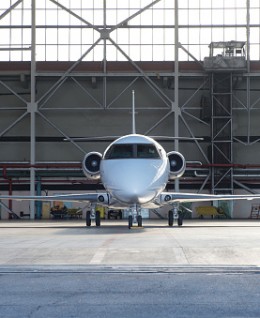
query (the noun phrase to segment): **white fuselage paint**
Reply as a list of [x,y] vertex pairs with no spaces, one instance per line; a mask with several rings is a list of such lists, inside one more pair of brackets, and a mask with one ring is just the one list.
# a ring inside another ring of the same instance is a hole
[[[153,202],[154,199],[164,190],[169,178],[170,169],[167,154],[161,145],[151,138],[142,135],[132,134],[120,138],[113,142],[106,150],[101,161],[100,170],[101,180],[104,186],[110,194],[112,198],[116,199],[120,203],[124,205],[146,205]],[[106,158],[107,154],[117,145],[151,145],[155,147],[159,154],[158,158],[140,158],[136,157],[132,158],[114,158],[112,159]]]

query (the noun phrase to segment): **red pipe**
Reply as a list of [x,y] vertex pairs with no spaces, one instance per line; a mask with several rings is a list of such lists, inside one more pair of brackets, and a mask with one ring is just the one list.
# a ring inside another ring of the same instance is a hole
[[260,164],[201,164],[203,165],[189,164],[187,162],[187,167],[192,168],[210,168],[214,167],[219,168],[239,168],[243,169],[258,168],[260,169]]
[[[59,164],[51,164],[53,163],[47,164],[39,164],[31,165],[26,163],[24,164],[8,164],[4,163],[6,164],[0,164],[0,168],[4,169],[17,168],[32,168],[32,167],[37,169],[42,168],[48,169],[49,168],[56,168],[60,169],[69,168],[77,168],[81,170],[82,168],[81,164],[69,164],[65,163]],[[206,168],[217,167],[222,168],[220,167],[227,168],[240,168],[244,169],[251,168],[259,168],[260,170],[260,164],[218,164],[220,163],[214,164],[201,164],[203,165],[197,164],[191,164],[187,163],[187,167],[194,168]]]
[[[46,179],[47,180],[42,180],[42,183],[63,183],[80,184],[78,183],[85,184],[98,184],[98,182],[97,181],[87,180],[77,180],[59,179],[55,180],[51,179],[50,180]],[[30,183],[30,181],[29,179],[17,180],[13,179],[15,180],[12,180],[12,184],[25,184]],[[0,180],[0,183],[9,183],[9,180]]]
[[0,164],[0,168],[6,169],[7,168],[32,168],[32,167],[37,169],[38,168],[73,168],[77,168],[81,169],[82,168],[81,164],[37,164],[33,165],[29,164],[8,164],[4,163],[6,164]]

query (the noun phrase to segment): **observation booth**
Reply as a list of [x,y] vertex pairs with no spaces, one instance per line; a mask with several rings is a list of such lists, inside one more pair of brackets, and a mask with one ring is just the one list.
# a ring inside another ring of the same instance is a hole
[[224,71],[229,71],[233,72],[237,70],[238,71],[246,71],[247,66],[246,59],[246,55],[245,46],[246,42],[242,41],[229,41],[225,42],[221,41],[222,42],[211,42],[209,46],[210,52],[209,57],[204,57],[204,69],[211,72]]

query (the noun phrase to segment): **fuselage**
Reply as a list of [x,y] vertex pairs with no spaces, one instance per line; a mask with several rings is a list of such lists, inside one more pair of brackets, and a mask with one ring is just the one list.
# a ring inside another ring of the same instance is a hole
[[170,172],[169,161],[166,153],[162,146],[154,140],[146,136],[135,134],[130,134],[122,137],[113,142],[105,151],[100,164],[100,174],[103,185],[112,197],[124,205],[144,205],[154,200],[164,189],[168,181]]

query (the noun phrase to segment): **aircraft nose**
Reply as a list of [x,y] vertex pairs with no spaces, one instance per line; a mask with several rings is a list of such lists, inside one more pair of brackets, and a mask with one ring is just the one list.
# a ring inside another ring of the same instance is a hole
[[103,181],[106,188],[110,190],[111,195],[117,199],[120,202],[127,204],[144,204],[151,201],[165,185],[165,179],[168,177],[162,173],[166,170],[162,168],[163,162],[156,160],[129,160],[125,159],[120,162],[120,168],[119,165],[119,161],[105,161],[106,167],[106,174],[103,175]]
[[139,203],[140,197],[142,197],[144,193],[143,190],[139,189],[132,190],[128,188],[123,192],[125,192],[125,196],[129,202],[134,202]]
[[139,192],[131,190],[128,188],[124,190],[124,189],[121,188],[118,192],[117,190],[118,199],[123,202],[129,204],[134,204],[132,203],[141,204],[142,202],[143,195],[142,192],[138,191]]
[[154,189],[150,188],[148,188],[142,184],[134,183],[136,184],[129,184],[129,182],[123,186],[121,184],[121,187],[115,192],[117,195],[118,200],[125,203],[130,204],[136,203],[137,204],[141,204],[145,203],[149,201],[154,197],[155,193]]

